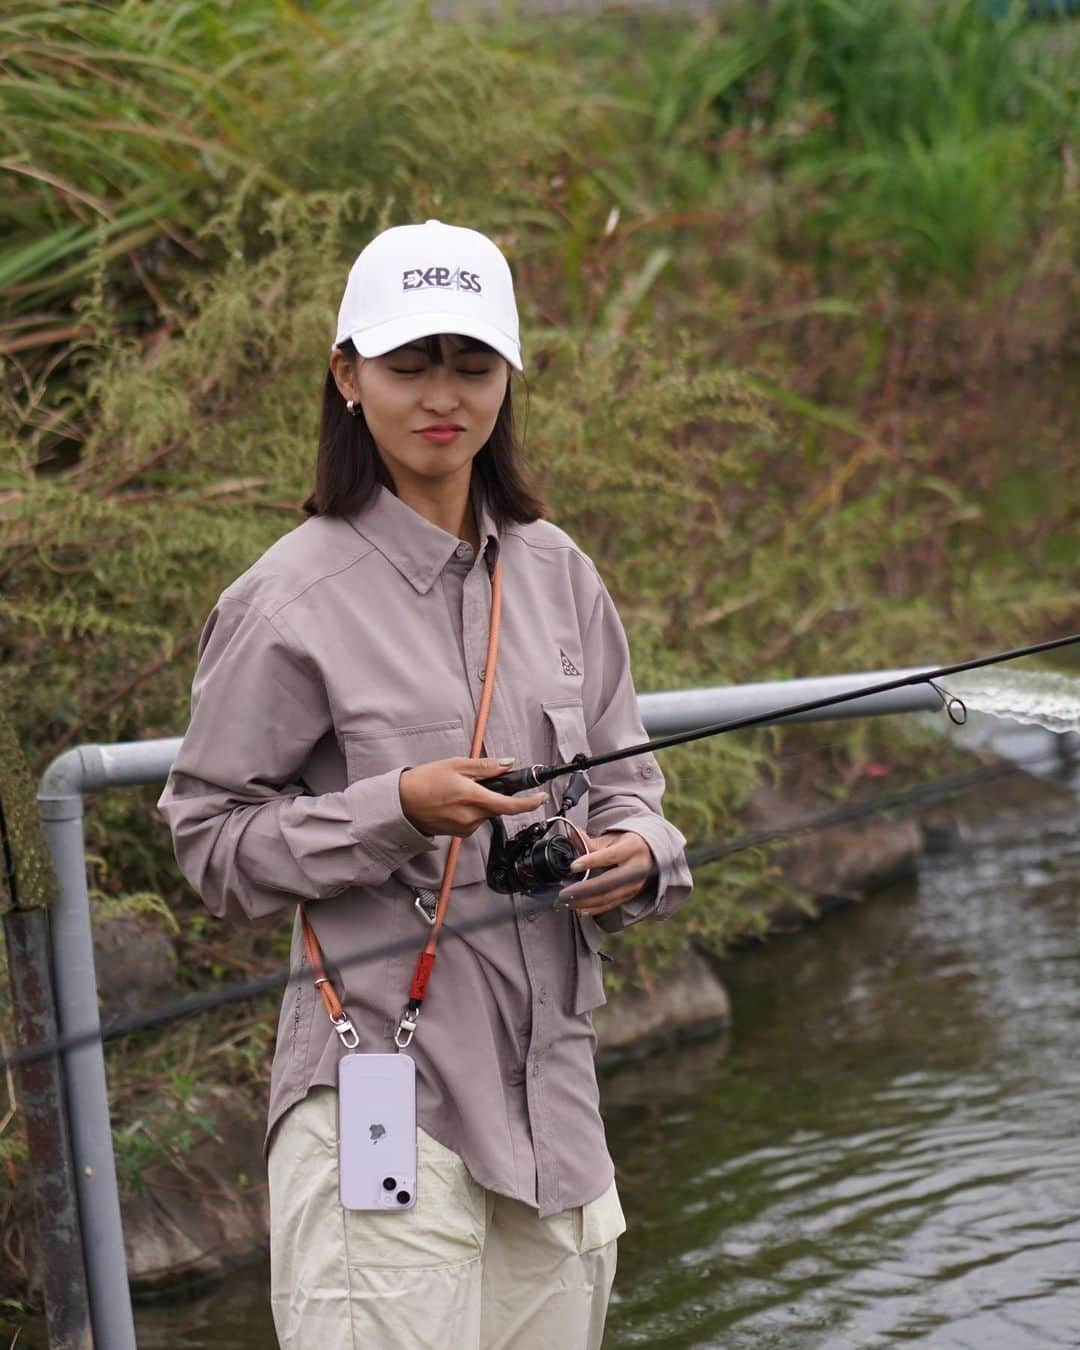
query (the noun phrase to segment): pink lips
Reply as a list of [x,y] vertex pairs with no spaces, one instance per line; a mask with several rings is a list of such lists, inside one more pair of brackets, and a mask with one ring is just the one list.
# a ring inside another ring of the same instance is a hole
[[424,428],[417,433],[434,443],[441,444],[448,444],[461,434],[461,429],[450,426]]

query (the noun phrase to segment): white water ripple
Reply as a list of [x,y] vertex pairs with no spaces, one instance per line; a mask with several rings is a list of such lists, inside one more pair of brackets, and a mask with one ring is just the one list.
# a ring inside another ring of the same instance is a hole
[[998,667],[959,673],[937,682],[942,690],[959,698],[971,710],[1060,733],[1080,731],[1080,678],[1057,672],[1024,672]]

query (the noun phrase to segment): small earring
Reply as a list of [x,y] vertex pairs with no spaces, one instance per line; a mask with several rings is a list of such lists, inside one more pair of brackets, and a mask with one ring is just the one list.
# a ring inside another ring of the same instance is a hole
[[346,403],[346,407],[349,415],[355,418],[359,415],[361,410],[359,404],[350,398]]

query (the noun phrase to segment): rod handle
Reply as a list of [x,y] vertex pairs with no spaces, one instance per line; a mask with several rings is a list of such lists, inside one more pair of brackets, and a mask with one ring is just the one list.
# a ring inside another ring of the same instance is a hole
[[530,788],[535,788],[541,784],[535,770],[543,766],[531,766],[526,768],[516,769],[492,778],[477,780],[481,786],[499,794],[509,796]]

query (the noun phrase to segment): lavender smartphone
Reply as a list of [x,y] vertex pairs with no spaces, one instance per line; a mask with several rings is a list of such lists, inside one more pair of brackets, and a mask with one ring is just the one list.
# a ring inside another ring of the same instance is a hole
[[416,1108],[415,1063],[408,1054],[348,1053],[340,1059],[338,1082],[339,1193],[343,1208],[358,1210],[404,1210],[414,1206],[416,1191]]

